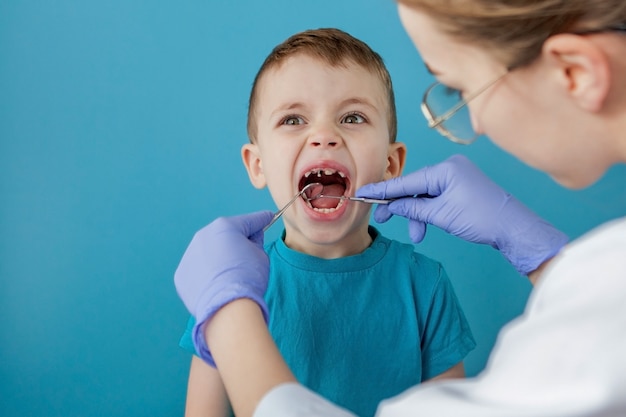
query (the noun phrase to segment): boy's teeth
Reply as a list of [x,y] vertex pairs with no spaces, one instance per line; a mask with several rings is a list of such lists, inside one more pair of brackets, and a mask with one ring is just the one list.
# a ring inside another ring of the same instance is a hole
[[344,178],[346,177],[346,174],[340,171],[330,168],[317,168],[309,171],[304,174],[304,177],[307,178],[311,175],[316,173],[319,178],[322,174],[326,175],[330,175],[337,174],[341,177]]

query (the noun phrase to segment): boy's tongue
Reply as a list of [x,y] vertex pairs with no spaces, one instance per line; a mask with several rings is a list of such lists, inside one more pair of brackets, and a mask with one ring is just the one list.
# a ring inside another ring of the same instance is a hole
[[[316,208],[334,208],[338,205],[341,200],[336,198],[322,198],[324,197],[311,200],[311,205]],[[342,196],[345,191],[345,187],[340,184],[328,184],[323,186],[323,192],[319,193],[328,196]]]

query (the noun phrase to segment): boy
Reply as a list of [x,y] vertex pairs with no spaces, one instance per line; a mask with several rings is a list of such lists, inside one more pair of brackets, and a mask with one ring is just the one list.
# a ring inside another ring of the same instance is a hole
[[[270,315],[269,327],[283,356],[300,382],[334,402],[364,417],[374,415],[379,402],[423,381],[435,378],[464,376],[462,360],[475,344],[447,277],[440,264],[413,251],[412,246],[386,239],[369,224],[370,208],[368,204],[332,198],[301,199],[290,207],[283,216],[285,228],[282,238],[265,246],[270,260],[270,275],[266,298]],[[250,98],[248,121],[249,143],[242,147],[242,158],[252,184],[258,188],[268,187],[277,206],[281,207],[309,183],[323,184],[325,196],[350,196],[362,185],[401,175],[407,148],[396,140],[395,104],[391,81],[382,59],[364,43],[337,29],[318,29],[296,34],[275,48],[267,58],[256,76]],[[190,372],[186,416],[228,415],[228,402],[218,371],[194,356]],[[192,318],[180,345],[193,351],[190,334]],[[398,363],[403,365],[391,371],[390,366]],[[414,324],[407,332],[407,321]]]

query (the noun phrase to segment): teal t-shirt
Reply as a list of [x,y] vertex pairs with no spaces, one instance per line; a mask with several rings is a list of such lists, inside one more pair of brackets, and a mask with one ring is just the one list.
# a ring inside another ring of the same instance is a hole
[[[441,264],[414,251],[414,246],[387,239],[370,226],[373,244],[361,254],[337,259],[323,259],[290,250],[281,238],[265,246],[270,262],[270,274],[266,296],[269,312],[269,329],[284,358],[298,380],[307,387],[362,417],[373,416],[380,401],[398,394],[410,387],[440,374],[461,361],[475,346],[471,332],[446,274]],[[194,352],[191,336],[194,321],[192,317],[180,342],[181,346]]]

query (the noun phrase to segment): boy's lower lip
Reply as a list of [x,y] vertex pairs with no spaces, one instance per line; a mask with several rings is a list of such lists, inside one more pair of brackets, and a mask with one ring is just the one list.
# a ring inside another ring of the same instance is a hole
[[346,210],[350,202],[347,200],[342,200],[336,209],[329,212],[324,212],[316,210],[310,207],[308,202],[302,199],[301,203],[304,207],[304,209],[308,216],[314,220],[319,221],[330,221],[337,220],[342,217]]

